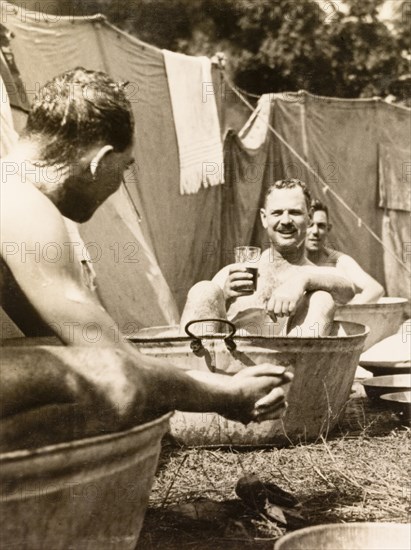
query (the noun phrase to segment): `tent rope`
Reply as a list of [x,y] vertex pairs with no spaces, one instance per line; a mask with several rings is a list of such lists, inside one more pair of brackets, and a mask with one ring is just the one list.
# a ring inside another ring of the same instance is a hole
[[[239,91],[239,92],[245,96],[251,97],[252,98],[259,99],[263,96],[249,92],[237,86],[234,87]],[[233,89],[232,85],[227,81],[227,84]],[[225,76],[225,73],[224,74]]]
[[[401,265],[410,275],[411,271],[399,256],[385,245],[381,238],[369,227],[344,200],[338,193],[331,188],[324,180],[300,154],[276,131],[272,125],[268,122],[266,123],[268,128],[277,138],[302,164],[315,178],[317,178],[323,189],[324,194],[329,193],[354,217],[357,223],[358,227],[364,227],[369,233],[382,247],[387,253]],[[227,84],[246,106],[254,113],[255,109],[241,93],[238,89],[229,79],[224,71],[222,71]],[[263,120],[259,112],[257,116]]]

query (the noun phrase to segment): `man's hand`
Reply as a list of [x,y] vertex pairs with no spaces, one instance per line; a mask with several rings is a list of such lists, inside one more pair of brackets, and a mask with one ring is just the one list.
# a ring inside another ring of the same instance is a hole
[[226,408],[221,414],[226,417],[232,420],[236,420],[246,424],[251,421],[261,421],[279,418],[284,412],[286,407],[285,394],[281,386],[291,381],[293,376],[292,372],[286,372],[286,367],[263,364],[246,368],[230,378],[227,382],[228,390],[231,396]]
[[276,322],[276,317],[290,316],[294,314],[302,299],[305,293],[305,289],[304,278],[299,276],[294,276],[273,290],[270,298],[266,301],[265,306],[267,312]]
[[229,274],[224,285],[223,291],[225,300],[227,301],[240,296],[252,294],[254,292],[253,281],[253,275],[247,271],[245,267],[241,264],[236,264],[230,267]]

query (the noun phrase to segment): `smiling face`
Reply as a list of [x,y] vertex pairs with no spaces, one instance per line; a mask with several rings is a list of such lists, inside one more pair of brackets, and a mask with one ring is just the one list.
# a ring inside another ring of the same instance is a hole
[[328,221],[326,212],[322,210],[314,211],[311,222],[307,230],[306,244],[306,248],[308,252],[315,252],[320,251],[324,248],[330,227]]
[[299,248],[304,242],[308,225],[310,220],[305,197],[301,188],[295,187],[296,188],[273,189],[266,199],[265,207],[261,211],[261,220],[269,238],[276,250],[280,251],[288,251]]

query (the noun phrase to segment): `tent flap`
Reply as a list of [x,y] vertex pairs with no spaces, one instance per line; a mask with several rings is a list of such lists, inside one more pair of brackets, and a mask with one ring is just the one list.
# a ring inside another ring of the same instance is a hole
[[[411,253],[405,258],[404,249],[411,240],[409,212],[410,208],[410,179],[411,175],[410,150],[404,148],[409,140],[411,110],[386,104],[379,100],[346,100],[313,96],[305,92],[292,94],[267,94],[271,105],[270,124],[283,139],[288,146],[268,130],[266,153],[261,161],[258,182],[254,181],[255,191],[261,197],[258,204],[249,201],[250,209],[262,206],[264,192],[272,181],[285,178],[299,178],[307,183],[313,196],[323,201],[329,207],[333,230],[330,236],[331,245],[355,258],[370,274],[386,286],[388,294],[410,298],[409,274]],[[229,136],[226,146],[231,148],[231,156],[236,155],[242,159],[236,161],[237,165],[243,163],[242,171],[255,172],[254,160]],[[249,144],[261,135],[261,117],[255,116],[261,109],[260,105],[246,123],[244,135]],[[267,247],[266,238],[257,216],[254,216],[252,243]],[[353,215],[326,189],[332,189],[354,211]],[[315,171],[311,173],[295,155],[293,151],[305,159]],[[371,228],[383,242],[383,246],[370,234],[365,225]],[[241,181],[236,185],[235,196],[243,193]],[[249,228],[241,226],[243,235],[249,235]],[[387,210],[385,218],[381,207]]]

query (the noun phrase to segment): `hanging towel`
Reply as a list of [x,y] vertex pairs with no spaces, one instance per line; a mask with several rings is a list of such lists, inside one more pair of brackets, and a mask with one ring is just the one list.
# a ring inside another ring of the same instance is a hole
[[379,143],[378,147],[379,191],[379,206],[384,209],[411,212],[411,189],[409,184],[410,180],[410,164],[409,160],[410,154],[410,147],[403,148],[391,143],[387,144]]
[[163,50],[179,152],[180,176],[180,194],[195,194],[202,186],[207,187],[223,183],[224,179],[223,162],[223,152],[217,108],[212,86],[211,67],[211,61],[206,57],[195,57]]

